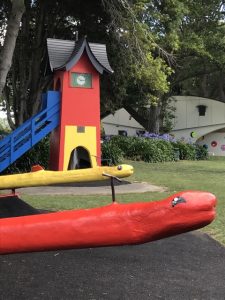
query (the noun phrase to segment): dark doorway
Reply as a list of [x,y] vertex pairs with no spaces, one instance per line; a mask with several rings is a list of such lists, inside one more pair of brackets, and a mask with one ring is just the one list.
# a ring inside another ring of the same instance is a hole
[[68,168],[68,170],[79,169],[83,169],[92,167],[91,164],[90,156],[88,151],[84,148],[80,146],[76,148],[71,152]]

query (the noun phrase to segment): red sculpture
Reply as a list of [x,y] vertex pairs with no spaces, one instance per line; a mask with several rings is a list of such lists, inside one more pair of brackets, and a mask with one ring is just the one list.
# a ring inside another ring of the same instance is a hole
[[161,201],[124,204],[119,204],[115,202],[106,206],[97,208],[67,211],[27,216],[0,219],[0,254],[20,252],[37,251],[61,249],[124,245],[145,243],[200,228],[212,222],[215,217],[216,198],[213,194],[200,191],[185,191],[180,192]]

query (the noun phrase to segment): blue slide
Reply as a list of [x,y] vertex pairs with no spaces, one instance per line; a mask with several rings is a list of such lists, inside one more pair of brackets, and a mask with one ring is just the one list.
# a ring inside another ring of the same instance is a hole
[[60,101],[61,97],[60,92],[54,91],[50,91],[43,95],[43,101],[42,110],[24,123],[10,134],[0,141],[0,172],[1,172],[14,162],[26,152],[29,150],[42,139],[59,125],[60,113]]

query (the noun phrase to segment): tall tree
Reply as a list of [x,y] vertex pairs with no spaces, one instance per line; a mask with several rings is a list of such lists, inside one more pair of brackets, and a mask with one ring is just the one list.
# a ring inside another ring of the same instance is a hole
[[[139,108],[149,106],[152,108],[150,113],[151,115],[148,122],[142,124],[149,130],[154,131],[158,131],[158,123],[155,127],[155,122],[150,122],[153,118],[157,119],[159,98],[169,89],[168,77],[171,73],[171,67],[166,63],[166,59],[170,60],[171,56],[163,49],[157,41],[157,37],[154,31],[148,25],[149,11],[149,7],[154,1],[122,1],[105,1],[107,9],[110,15],[110,27],[114,33],[114,45],[118,63],[115,67],[117,79],[112,82],[113,91],[117,92],[113,96],[113,103],[121,106],[125,106],[130,113],[135,114]],[[107,104],[111,103],[107,101]]]
[[10,12],[7,24],[6,33],[4,40],[4,44],[1,50],[0,61],[0,96],[2,93],[6,82],[6,78],[9,71],[12,63],[12,59],[15,47],[16,41],[20,27],[20,25],[21,19],[25,9],[24,2],[24,0],[11,0],[11,12]]
[[174,94],[193,95],[216,99],[225,102],[225,56],[224,51],[225,45],[224,36],[225,32],[224,5],[225,2],[220,0],[207,0],[203,2],[205,3],[193,1],[186,1],[188,6],[188,12],[182,22],[180,29],[180,49],[177,55],[177,64],[176,71],[172,79],[172,91]]
[[151,33],[143,21],[143,16],[146,10],[146,1],[128,1],[124,0],[108,1],[103,0],[93,1],[89,0],[84,2],[80,0],[74,1],[69,0],[45,1],[38,0],[34,1],[25,0],[26,12],[23,17],[14,55],[10,76],[8,77],[6,98],[8,105],[14,112],[16,127],[38,110],[42,91],[51,83],[51,75],[48,71],[48,61],[46,49],[46,37],[52,37],[66,39],[75,39],[74,32],[79,30],[79,35],[87,35],[89,40],[107,44],[111,64],[115,72],[113,76],[103,78],[102,91],[102,114],[106,111],[112,111],[127,104],[136,107],[138,102],[145,104],[156,101],[159,94],[163,94],[168,88],[167,77],[170,71],[163,58],[155,55],[157,46]]
[[[225,48],[224,35],[225,26],[224,19],[224,1],[219,0],[191,1],[193,0],[175,1],[152,1],[147,16],[147,22],[149,26],[155,33],[158,38],[157,40],[164,49],[174,54],[175,60],[172,65],[173,71],[169,77],[170,87],[168,94],[164,94],[157,103],[157,109],[152,106],[149,111],[149,117],[156,120],[153,124],[153,131],[159,121],[163,126],[163,120],[166,114],[167,116],[168,98],[172,95],[193,95],[217,99],[221,101],[225,101],[225,77],[224,71],[225,61],[224,46]],[[155,111],[157,115],[151,115]]]
[[[151,1],[146,1],[144,10],[141,15],[141,21],[148,29],[151,33],[153,44],[155,46],[153,51],[151,51],[154,63],[161,61],[160,65],[163,72],[161,77],[159,73],[154,71],[155,76],[161,89],[155,90],[151,80],[147,78],[141,78],[141,83],[143,86],[148,85],[149,89],[150,100],[148,103],[148,108],[141,103],[137,103],[137,112],[140,113],[139,119],[142,124],[148,131],[158,133],[163,124],[164,113],[167,102],[167,97],[164,96],[170,92],[170,84],[169,80],[173,73],[173,69],[175,66],[175,56],[180,46],[179,41],[179,28],[183,18],[187,9],[185,4],[178,0],[161,1],[153,0]],[[145,72],[149,72],[151,75],[151,65]],[[139,94],[140,88],[136,88],[136,93]],[[165,80],[160,80],[163,74]],[[145,90],[144,95],[148,95]],[[152,87],[154,91],[151,91]],[[129,107],[127,107],[128,111]]]

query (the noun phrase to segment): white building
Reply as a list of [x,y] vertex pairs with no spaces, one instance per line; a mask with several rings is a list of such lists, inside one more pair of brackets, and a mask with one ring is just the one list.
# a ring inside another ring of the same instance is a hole
[[172,132],[176,139],[181,139],[190,140],[199,144],[204,145],[208,148],[209,153],[213,155],[225,156],[225,103],[210,99],[198,97],[188,96],[177,96],[173,98],[173,105],[176,107],[174,123],[174,128]]
[[[174,127],[172,133],[175,138],[198,143],[207,147],[210,154],[220,156],[225,156],[225,103],[210,99],[190,96],[177,96],[172,98],[172,105],[176,108],[175,112]],[[114,114],[111,114],[103,119],[102,122],[106,135],[113,135],[124,134],[130,136],[136,136],[141,131],[145,130],[123,107]]]
[[118,135],[137,136],[138,131],[144,131],[144,129],[127,111],[123,108],[121,108],[114,113],[107,116],[101,120],[106,135]]

